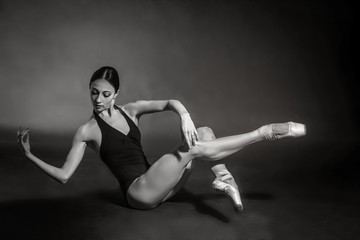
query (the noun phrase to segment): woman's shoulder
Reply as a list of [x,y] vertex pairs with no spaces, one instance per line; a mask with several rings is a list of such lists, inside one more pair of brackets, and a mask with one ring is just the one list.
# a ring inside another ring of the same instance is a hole
[[79,127],[76,132],[76,135],[80,138],[86,140],[88,140],[94,131],[94,130],[97,126],[97,123],[94,117],[95,116],[91,116],[89,120],[80,126]]
[[137,124],[138,122],[138,120],[134,106],[134,103],[128,103],[124,105],[117,105],[117,107],[121,109],[125,114]]
[[122,109],[124,111],[129,114],[131,114],[131,111],[132,113],[134,107],[135,107],[136,102],[130,102],[123,105],[118,105],[118,107]]
[[134,114],[133,103],[126,103],[128,104],[120,105],[116,105],[117,107],[118,108],[122,110],[124,112],[130,117],[132,117],[130,118],[134,117]]
[[130,116],[135,118],[139,111],[143,106],[145,104],[150,101],[144,100],[138,100],[136,101],[127,103],[122,106],[120,106],[123,111],[124,111]]

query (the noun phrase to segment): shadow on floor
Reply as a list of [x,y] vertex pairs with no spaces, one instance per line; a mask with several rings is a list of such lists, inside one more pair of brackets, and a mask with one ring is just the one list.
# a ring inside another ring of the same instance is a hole
[[[167,202],[180,203],[186,203],[190,204],[194,206],[196,211],[200,214],[209,216],[215,218],[221,222],[228,223],[230,220],[225,214],[219,211],[214,207],[210,204],[207,203],[212,200],[226,199],[226,195],[215,193],[195,194],[185,188],[180,190],[178,194]],[[94,194],[96,198],[122,207],[128,207],[120,191],[114,191],[108,191],[98,192]],[[271,194],[263,193],[242,193],[242,199],[251,200],[264,200],[269,201],[275,199]]]

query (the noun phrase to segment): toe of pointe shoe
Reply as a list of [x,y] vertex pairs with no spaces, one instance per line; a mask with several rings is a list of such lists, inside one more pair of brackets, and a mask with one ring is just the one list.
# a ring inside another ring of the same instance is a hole
[[221,182],[217,180],[215,180],[213,184],[213,188],[217,191],[222,193],[225,194],[225,195],[231,203],[235,210],[235,211],[240,212],[243,210],[243,207],[239,191],[234,187],[227,183]]
[[242,212],[244,208],[243,209],[243,205],[237,205],[239,206],[234,206],[235,211],[238,212]]
[[240,195],[238,191],[232,187],[229,187],[225,189],[225,192],[226,196],[230,201],[231,202],[233,207],[236,212],[241,212],[243,209],[243,205],[241,200]]
[[292,122],[288,122],[289,126],[289,136],[294,137],[298,137],[305,136],[306,134],[306,125],[299,123]]

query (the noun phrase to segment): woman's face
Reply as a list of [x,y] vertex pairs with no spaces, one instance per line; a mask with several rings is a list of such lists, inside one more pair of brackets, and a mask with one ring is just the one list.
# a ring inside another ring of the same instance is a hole
[[95,112],[99,113],[113,106],[114,102],[113,100],[114,100],[117,95],[114,88],[108,81],[103,79],[99,79],[91,83],[90,90],[90,95],[93,106]]

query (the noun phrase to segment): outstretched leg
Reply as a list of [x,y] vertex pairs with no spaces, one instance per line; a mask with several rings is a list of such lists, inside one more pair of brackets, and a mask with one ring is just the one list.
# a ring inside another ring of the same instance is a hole
[[289,136],[296,137],[302,133],[293,135],[294,123],[286,123],[282,124],[273,124],[266,128],[262,127],[257,130],[248,133],[215,139],[210,141],[199,141],[196,146],[189,150],[184,142],[182,145],[170,153],[165,155],[155,162],[146,173],[141,176],[132,184],[128,190],[127,198],[130,206],[135,208],[144,209],[154,208],[164,200],[171,190],[172,191],[182,177],[188,163],[195,158],[199,158],[208,161],[216,161],[231,155],[245,147],[251,144],[265,139],[278,138]]

